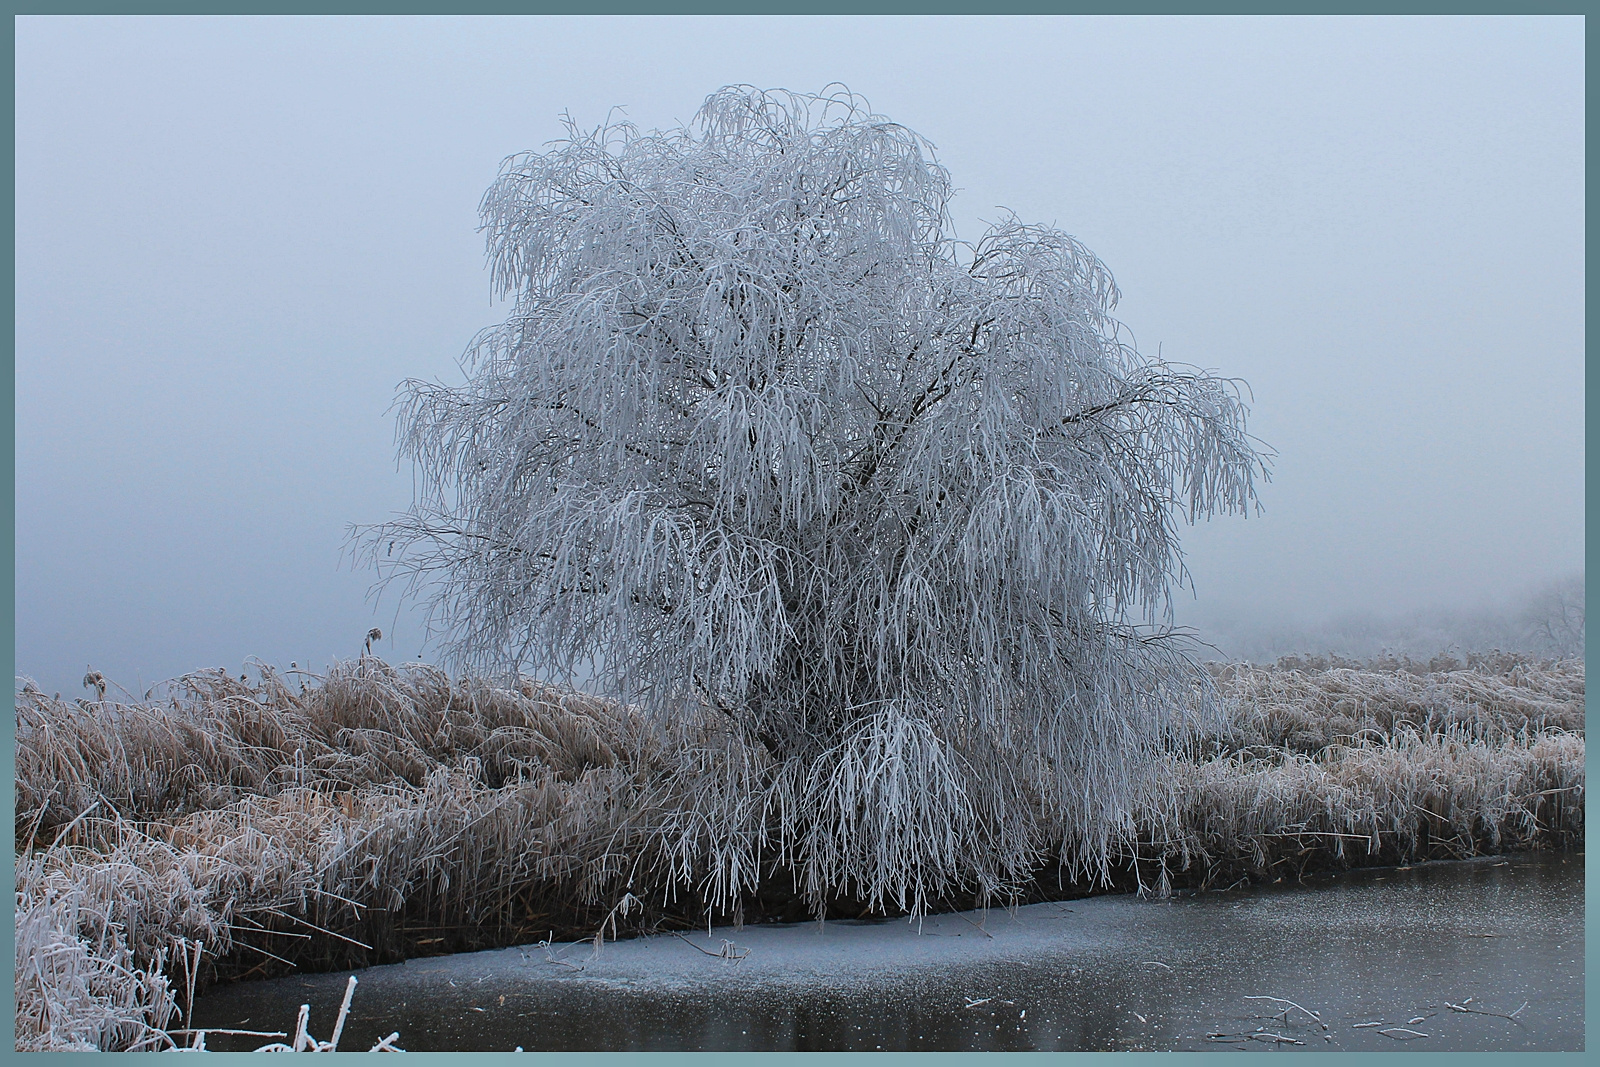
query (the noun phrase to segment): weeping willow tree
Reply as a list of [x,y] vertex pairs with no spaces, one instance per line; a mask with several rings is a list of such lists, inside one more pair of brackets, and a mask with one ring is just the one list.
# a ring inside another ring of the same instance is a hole
[[399,444],[418,474],[411,511],[365,537],[378,565],[429,600],[434,626],[459,666],[560,676],[589,663],[606,690],[678,723],[715,713],[767,760],[765,809],[781,855],[817,899],[843,892],[920,909],[931,892],[1013,886],[1047,858],[1099,873],[1151,790],[1153,770],[1217,704],[1209,682],[1171,638],[1171,593],[1184,582],[1178,523],[1249,508],[1265,469],[1235,383],[1139,354],[1112,315],[1119,293],[1106,266],[1067,233],[1007,217],[973,244],[955,241],[947,209],[952,188],[929,143],[844,90],[815,96],[730,86],[709,97],[691,127],[658,132],[610,123],[507,160],[480,207],[495,288],[513,310],[467,349],[461,384],[403,384]]

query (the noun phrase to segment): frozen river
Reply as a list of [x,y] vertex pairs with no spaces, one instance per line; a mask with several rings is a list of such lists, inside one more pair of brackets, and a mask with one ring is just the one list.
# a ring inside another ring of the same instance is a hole
[[[1098,1050],[1241,1048],[1296,1050],[1582,1050],[1584,1029],[1583,855],[1532,854],[1309,877],[1306,885],[1205,893],[1158,901],[1116,896],[927,918],[918,926],[904,920],[756,926],[608,943],[596,957],[589,942],[548,951],[537,946],[424,959],[362,971],[341,1049],[358,1050],[396,1029],[406,1050]],[[312,1034],[328,1037],[349,971],[235,985],[214,991],[195,1005],[199,1025],[273,1030],[291,1028],[300,1004],[310,1002]],[[218,1035],[210,1048],[231,1047]]]

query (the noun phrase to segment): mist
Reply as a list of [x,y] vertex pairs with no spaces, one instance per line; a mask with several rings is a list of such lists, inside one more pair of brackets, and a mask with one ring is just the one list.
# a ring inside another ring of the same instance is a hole
[[1117,310],[1142,349],[1247,381],[1252,433],[1276,451],[1260,514],[1186,529],[1189,578],[1175,616],[1230,655],[1439,649],[1528,639],[1528,614],[1543,589],[1583,569],[1584,48],[1581,18],[21,18],[16,21],[16,672],[72,695],[89,665],[131,690],[197,668],[265,662],[314,668],[357,653],[372,626],[388,659],[430,658],[423,612],[372,587],[344,550],[349,525],[383,522],[410,502],[412,472],[396,465],[391,400],[404,377],[461,380],[454,361],[477,330],[496,322],[476,210],[503,157],[559,137],[562,111],[593,127],[619,105],[642,128],[688,122],[707,94],[730,82],[813,91],[839,81],[935,144],[957,187],[956,228],[970,238],[1005,210],[1070,231],[1109,264],[1125,297]]

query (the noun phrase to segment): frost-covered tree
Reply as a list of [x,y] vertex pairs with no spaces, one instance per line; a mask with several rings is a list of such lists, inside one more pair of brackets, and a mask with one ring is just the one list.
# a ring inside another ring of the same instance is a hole
[[1166,633],[1172,590],[1184,580],[1177,523],[1250,507],[1264,466],[1233,383],[1137,353],[1111,315],[1119,293],[1106,266],[1067,233],[1007,217],[972,244],[955,241],[947,211],[952,185],[928,142],[842,91],[819,97],[730,86],[709,97],[691,127],[649,132],[610,123],[507,160],[480,208],[497,292],[514,302],[508,318],[469,346],[461,385],[405,383],[398,440],[419,475],[412,511],[368,535],[379,564],[430,598],[434,620],[460,664],[559,675],[590,662],[610,692],[678,721],[712,709],[773,760],[774,812],[813,890],[914,897],[955,877],[1000,886],[1045,855],[1100,864],[1144,793],[1150,769],[1216,697]]
[[1529,645],[1540,652],[1568,658],[1581,658],[1584,653],[1586,638],[1586,581],[1582,572],[1547,584],[1534,595],[1522,615]]

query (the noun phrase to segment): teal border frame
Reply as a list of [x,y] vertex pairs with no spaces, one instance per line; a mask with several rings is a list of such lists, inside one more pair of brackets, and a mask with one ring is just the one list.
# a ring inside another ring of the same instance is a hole
[[160,0],[122,0],[15,3],[11,15],[177,15],[181,14],[240,15],[763,15],[1189,15],[1584,15],[1597,4],[1583,0],[1546,0],[1521,7],[1510,0],[1415,0],[1402,4],[1375,3],[1370,0],[1325,0],[1301,3],[1266,0],[1158,0],[1154,2],[1117,4],[1111,0],[1075,3],[1058,0],[1000,0],[988,5],[976,0],[784,0],[486,0],[476,0],[449,11],[441,0],[346,0],[342,3],[311,3],[304,0]]
[[[476,0],[453,9],[441,0],[352,0],[322,4],[293,0],[117,0],[45,2],[14,2],[5,23],[4,80],[7,96],[4,183],[12,205],[3,222],[8,242],[15,246],[15,21],[18,16],[77,15],[705,15],[1297,15],[1599,15],[1600,0],[1546,0],[1524,7],[1508,0],[1414,0],[1400,5],[1346,0],[1165,0],[1126,4],[1045,0],[870,0],[858,3],[839,0]],[[1174,1053],[944,1053],[573,1053],[412,1053],[427,1062],[489,1061],[585,1064],[732,1064],[755,1058],[764,1063],[828,1062],[873,1064],[997,1062],[1058,1063],[1090,1057],[1112,1057],[1120,1064],[1178,1055]],[[4,660],[15,677],[15,255],[5,260],[5,275],[4,414],[7,432],[0,444],[7,490],[0,502],[0,543],[11,563],[0,576],[0,592],[11,608],[0,621]],[[1504,1063],[1510,1053],[1396,1053],[1313,1052],[1301,1054],[1319,1062],[1391,1060],[1421,1067],[1434,1064],[1468,1065]],[[1596,1012],[1595,944],[1586,940],[1585,1022]],[[3,972],[9,989],[4,1056],[15,1048],[15,970]],[[1596,80],[1585,68],[1586,141],[1595,128]],[[0,745],[15,765],[15,716],[0,719]],[[1585,925],[1596,901],[1593,864],[1585,855]],[[1586,341],[1586,410],[1600,393],[1590,374],[1594,350]],[[6,826],[14,823],[15,790],[3,790],[0,800]],[[1237,1053],[1183,1053],[1188,1062],[1230,1061]],[[1585,1062],[1584,1053],[1548,1053],[1536,1057],[1545,1062]],[[1600,21],[1584,20],[1585,48],[1600,42]],[[1591,253],[1600,247],[1596,227],[1585,213],[1586,247]],[[15,924],[0,931],[8,958],[15,958]],[[15,866],[0,873],[14,910]],[[50,1054],[50,1063],[67,1063],[98,1054]],[[1586,280],[1585,311],[1595,308],[1594,286]],[[1594,719],[1594,697],[1586,701],[1586,734]],[[1596,479],[1585,469],[1586,504]],[[1586,567],[1595,555],[1586,527]],[[1592,778],[1596,757],[1590,753],[1586,773]],[[1586,462],[1596,451],[1586,434]],[[216,1053],[229,1059],[250,1053]]]

